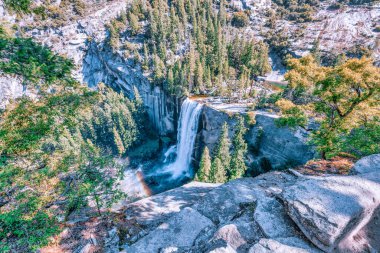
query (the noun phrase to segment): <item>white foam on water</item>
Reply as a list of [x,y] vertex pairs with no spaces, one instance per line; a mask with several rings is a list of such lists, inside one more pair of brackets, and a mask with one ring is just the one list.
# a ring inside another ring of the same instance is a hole
[[176,159],[173,163],[169,164],[162,168],[162,172],[168,172],[172,174],[173,180],[182,176],[191,176],[191,160],[198,128],[199,120],[203,105],[188,98],[183,102],[181,109],[178,128],[177,140],[176,151],[177,155]]

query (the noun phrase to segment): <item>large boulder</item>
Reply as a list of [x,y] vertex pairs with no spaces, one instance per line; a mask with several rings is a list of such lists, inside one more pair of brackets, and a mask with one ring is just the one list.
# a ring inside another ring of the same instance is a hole
[[291,237],[287,238],[280,238],[276,240],[263,238],[249,250],[249,253],[274,253],[272,252],[281,253],[316,253],[321,252],[313,247],[307,242],[299,238]]
[[364,174],[374,172],[379,172],[380,174],[380,154],[375,154],[363,158],[356,162],[354,166],[351,170],[351,174]]
[[140,225],[149,230],[154,228],[167,219],[178,213],[185,208],[191,206],[220,184],[213,184],[196,182],[192,182],[179,188],[167,191],[163,193],[146,198],[130,204],[124,209],[127,219],[128,219],[137,221]]
[[163,223],[158,227],[136,243],[126,249],[128,253],[156,252],[169,247],[188,247],[192,246],[193,242],[201,231],[208,226],[213,225],[211,221],[192,208],[187,207],[177,214],[176,214],[167,222]]
[[252,188],[252,183],[250,179],[239,179],[223,185],[210,192],[205,196],[198,201],[193,207],[195,209],[211,220],[216,224],[221,224],[226,223],[237,217],[243,213],[247,208],[254,208],[256,201],[255,192]]
[[354,238],[358,231],[369,225],[368,222],[380,204],[380,185],[371,180],[365,178],[354,176],[330,176],[332,177],[320,178],[315,177],[299,181],[293,186],[285,190],[282,196],[289,215],[295,222],[306,237],[321,249],[327,252],[362,252],[371,248],[363,240],[359,241]]

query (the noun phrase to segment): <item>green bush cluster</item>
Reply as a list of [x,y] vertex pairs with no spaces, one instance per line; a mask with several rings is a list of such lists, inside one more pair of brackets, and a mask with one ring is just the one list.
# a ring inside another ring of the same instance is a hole
[[249,18],[246,13],[242,12],[237,12],[235,13],[234,13],[232,18],[231,23],[233,26],[241,28],[247,26],[249,23]]
[[52,83],[56,81],[63,81],[61,80],[70,81],[71,79],[71,71],[73,67],[73,62],[54,53],[49,49],[35,42],[31,39],[19,38],[0,37],[0,70],[5,73],[12,74],[16,74],[22,76],[24,80],[32,83],[36,83],[42,81],[46,83]]
[[32,2],[31,0],[4,0],[4,3],[7,8],[18,13],[29,13],[30,11],[30,6]]
[[284,18],[298,22],[302,23],[303,22],[308,22],[312,21],[312,17],[314,13],[316,6],[317,8],[320,4],[320,0],[305,0],[307,1],[301,0],[275,0],[274,3],[277,7],[277,11],[279,15]]

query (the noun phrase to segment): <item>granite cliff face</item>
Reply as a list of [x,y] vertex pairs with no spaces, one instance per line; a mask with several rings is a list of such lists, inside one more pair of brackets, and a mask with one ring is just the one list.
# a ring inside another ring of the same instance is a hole
[[378,160],[379,154],[361,159],[355,166],[355,173],[366,170],[365,172],[349,176],[304,176],[293,170],[267,173],[255,178],[247,178],[235,180],[221,186],[194,182],[184,186],[128,205],[124,211],[127,218],[136,222],[134,226],[129,227],[125,249],[127,253],[189,252],[226,252],[230,253],[239,252],[259,253],[280,252],[304,253],[309,252],[376,252],[380,251],[380,245],[377,239],[380,235],[379,225],[380,213],[380,176]]
[[[279,170],[289,168],[305,163],[318,155],[311,146],[307,144],[308,136],[310,132],[307,130],[299,127],[294,129],[290,129],[286,127],[278,127],[275,121],[278,115],[262,111],[255,111],[255,119],[256,123],[248,127],[248,131],[246,136],[246,140],[248,144],[248,160],[252,175],[256,175],[273,170]],[[200,125],[199,132],[197,138],[197,148],[195,152],[196,159],[199,159],[204,147],[207,146],[211,152],[217,143],[224,123],[225,121],[229,126],[229,137],[232,138],[234,133],[234,127],[237,122],[236,117],[236,113],[221,110],[211,106],[206,105],[203,110]],[[245,116],[244,111],[241,115]]]
[[95,87],[98,83],[102,82],[118,90],[122,91],[132,98],[134,95],[134,87],[136,87],[146,106],[152,124],[161,136],[175,133],[175,123],[177,119],[178,112],[177,108],[178,102],[176,98],[172,96],[168,96],[160,87],[153,87],[147,78],[143,74],[141,68],[132,61],[126,60],[118,54],[113,52],[104,42],[98,43],[94,41],[87,43],[88,45],[83,61],[82,66],[83,81],[91,87]]
[[[37,41],[49,46],[52,50],[73,60],[76,66],[75,72],[73,73],[75,78],[91,87],[95,87],[100,81],[116,89],[124,92],[129,96],[133,96],[134,87],[137,88],[144,102],[153,125],[162,136],[175,133],[175,125],[178,110],[176,99],[166,95],[164,91],[158,87],[153,88],[149,81],[143,74],[139,66],[121,56],[121,52],[113,52],[106,42],[108,36],[108,32],[106,26],[111,20],[119,16],[122,11],[125,11],[128,5],[132,1],[118,1],[108,1],[97,9],[91,10],[89,14],[65,25],[57,28],[52,27],[48,28],[41,28],[27,29],[25,33]],[[20,97],[22,94],[19,90],[19,86],[15,81],[11,82],[7,79],[0,77],[0,89],[7,90],[9,95],[2,96],[0,101],[4,100],[4,105],[8,99]],[[15,15],[10,15],[3,7],[3,2],[0,0],[0,14],[4,14],[1,19],[9,23],[15,23]],[[26,18],[19,24],[22,26],[33,24],[32,18]]]

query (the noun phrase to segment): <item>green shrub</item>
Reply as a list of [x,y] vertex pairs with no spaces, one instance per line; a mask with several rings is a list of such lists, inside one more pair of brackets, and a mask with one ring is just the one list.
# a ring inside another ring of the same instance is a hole
[[244,27],[248,25],[249,23],[249,17],[243,12],[235,12],[233,15],[231,22],[232,25],[236,27]]
[[29,13],[30,11],[31,0],[4,0],[4,3],[7,8],[14,11],[18,13]]
[[31,251],[35,251],[39,248],[46,245],[49,241],[49,238],[59,232],[59,228],[54,217],[49,216],[46,212],[38,211],[34,214],[28,217],[24,217],[24,212],[19,209],[22,208],[31,208],[32,205],[29,200],[25,205],[11,212],[0,213],[0,241],[4,242],[5,240],[14,239],[11,246],[10,244],[0,245],[0,252],[6,252],[12,250],[11,252]]
[[246,116],[246,120],[248,125],[252,126],[256,124],[256,115],[254,111],[249,111],[251,112],[248,112]]
[[307,123],[307,118],[303,111],[296,107],[294,107],[290,109],[285,111],[283,116],[280,118],[276,120],[276,124],[281,127],[287,126],[293,128],[298,126],[302,126],[305,127]]
[[0,38],[0,70],[5,73],[21,75],[28,81],[33,82],[37,82],[41,80],[47,83],[53,83],[54,81],[71,80],[70,74],[73,67],[73,62],[56,54],[55,54],[49,49],[35,42],[31,39],[19,38]]

